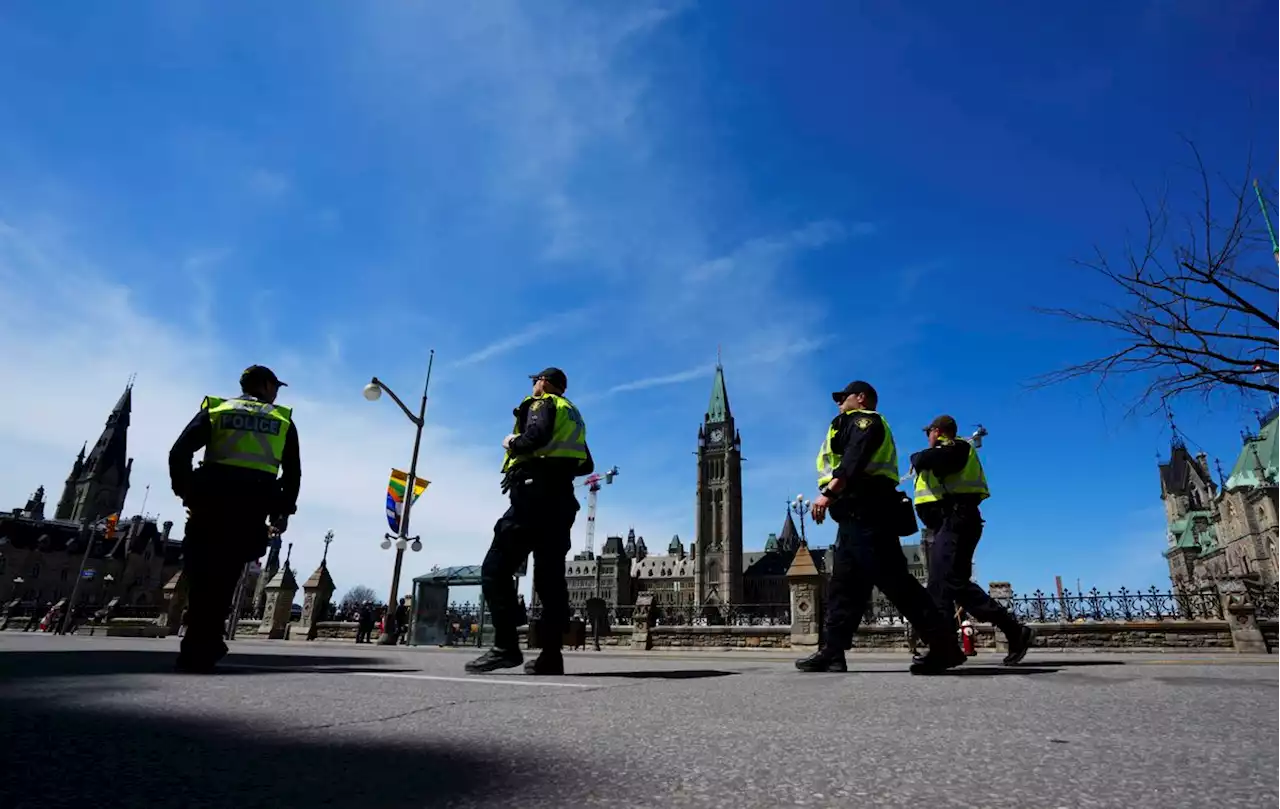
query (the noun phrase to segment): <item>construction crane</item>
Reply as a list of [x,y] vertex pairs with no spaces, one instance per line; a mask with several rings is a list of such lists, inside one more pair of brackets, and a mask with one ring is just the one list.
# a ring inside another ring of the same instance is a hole
[[1276,233],[1272,225],[1263,194],[1260,187],[1259,181],[1255,178],[1253,185],[1258,202],[1261,210],[1264,223],[1273,248],[1273,254],[1278,264],[1280,264],[1280,242],[1277,241]]
[[586,541],[585,550],[594,556],[594,544],[595,522],[598,494],[603,485],[611,485],[614,479],[619,473],[617,466],[613,466],[603,474],[593,474],[577,485],[586,487],[588,495]]

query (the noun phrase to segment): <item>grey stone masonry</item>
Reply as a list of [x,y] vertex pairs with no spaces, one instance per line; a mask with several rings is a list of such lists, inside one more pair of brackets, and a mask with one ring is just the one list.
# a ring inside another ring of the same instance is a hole
[[167,628],[166,634],[177,634],[181,626],[182,618],[187,606],[187,585],[184,572],[180,569],[163,587],[164,610],[160,615],[157,622],[159,625]]
[[286,564],[268,583],[264,589],[267,595],[264,613],[258,631],[258,635],[265,635],[271,639],[284,639],[289,626],[293,599],[298,589],[297,583],[290,566]]
[[651,611],[653,599],[653,593],[642,593],[637,598],[633,613],[633,628],[631,645],[633,649],[644,650],[651,648],[649,636]]
[[1237,652],[1252,654],[1265,654],[1269,652],[1267,641],[1258,623],[1256,607],[1248,581],[1231,577],[1218,580],[1218,588],[1230,630],[1233,645]]
[[327,568],[327,563],[323,560],[317,569],[303,584],[304,599],[299,629],[299,635],[307,640],[313,640],[318,636],[318,621],[327,618],[324,613],[335,590],[335,584]]
[[794,647],[816,646],[820,639],[820,608],[819,600],[821,576],[806,545],[802,542],[786,575],[790,591],[790,605],[792,619],[789,644]]

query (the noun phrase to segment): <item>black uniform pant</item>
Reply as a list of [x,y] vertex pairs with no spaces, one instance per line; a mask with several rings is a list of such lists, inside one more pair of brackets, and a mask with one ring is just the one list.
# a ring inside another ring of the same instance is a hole
[[867,509],[859,514],[842,516],[839,522],[825,616],[825,648],[843,651],[852,648],[853,639],[869,604],[873,588],[878,588],[925,639],[955,643],[954,634],[949,628],[953,621],[942,613],[924,588],[911,573],[893,520],[895,503],[883,508]]
[[247,563],[261,556],[266,551],[267,537],[266,514],[229,514],[194,510],[184,532],[183,549],[183,564],[188,600],[186,630],[181,641],[181,655],[195,662],[216,661],[227,652],[223,640],[225,624],[231,609],[236,587]]
[[955,606],[960,606],[979,621],[992,624],[1008,635],[1016,633],[1020,625],[1009,611],[989,596],[987,592],[971,580],[973,557],[983,532],[983,522],[978,514],[953,514],[948,515],[935,532],[929,555],[928,591],[940,610],[954,618]]
[[518,647],[518,622],[521,611],[518,601],[514,575],[531,553],[533,557],[533,585],[542,604],[542,614],[538,629],[542,649],[559,649],[569,621],[569,604],[564,562],[571,545],[571,532],[579,506],[570,480],[548,482],[536,481],[515,484],[510,493],[510,507],[495,524],[493,541],[482,565],[482,590],[495,630],[495,648],[515,651]]

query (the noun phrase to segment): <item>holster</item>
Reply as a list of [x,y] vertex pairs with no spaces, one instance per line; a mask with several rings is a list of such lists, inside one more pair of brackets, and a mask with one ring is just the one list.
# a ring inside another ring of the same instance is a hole
[[894,516],[894,522],[899,537],[910,537],[919,531],[915,510],[911,497],[904,493],[897,491],[898,501]]

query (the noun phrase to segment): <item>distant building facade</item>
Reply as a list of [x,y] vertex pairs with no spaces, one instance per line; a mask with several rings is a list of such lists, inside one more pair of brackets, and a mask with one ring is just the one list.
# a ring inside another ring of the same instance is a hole
[[1167,547],[1164,552],[1173,588],[1178,591],[1196,590],[1227,577],[1249,577],[1264,586],[1275,588],[1280,577],[1280,559],[1277,555],[1277,411],[1274,407],[1269,413],[1259,416],[1257,431],[1242,434],[1243,446],[1228,476],[1224,477],[1219,466],[1220,485],[1213,480],[1205,452],[1192,455],[1175,429],[1169,461],[1159,464],[1161,498],[1165,506],[1167,526]]
[[[127,435],[131,412],[131,387],[127,388],[109,415],[103,433],[87,456],[83,447],[75,459],[52,516],[48,516],[44,487],[39,487],[25,505],[0,515],[0,605],[15,601],[40,607],[70,596],[80,570],[86,543],[90,544],[86,573],[77,599],[79,604],[101,605],[118,596],[127,605],[159,605],[163,587],[180,568],[181,544],[170,538],[173,522],[159,524],[142,516],[123,517],[133,459],[127,456]],[[103,530],[91,526],[112,514],[121,515],[114,537],[108,540]]]

